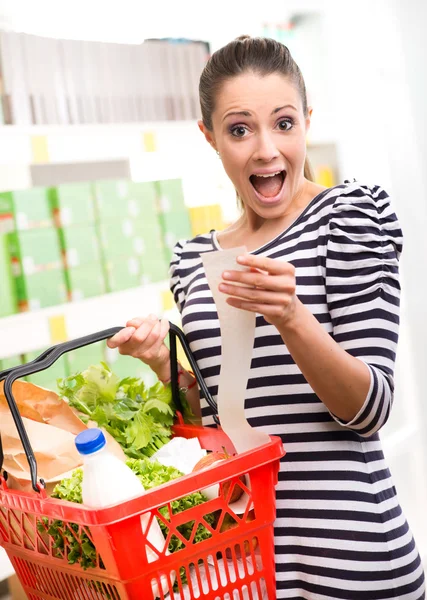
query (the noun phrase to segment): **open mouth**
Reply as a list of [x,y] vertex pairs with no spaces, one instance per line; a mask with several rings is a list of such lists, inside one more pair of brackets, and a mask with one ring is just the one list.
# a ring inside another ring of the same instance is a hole
[[249,179],[258,196],[268,201],[275,200],[282,190],[286,176],[286,171],[282,170],[269,174],[258,175],[252,174]]

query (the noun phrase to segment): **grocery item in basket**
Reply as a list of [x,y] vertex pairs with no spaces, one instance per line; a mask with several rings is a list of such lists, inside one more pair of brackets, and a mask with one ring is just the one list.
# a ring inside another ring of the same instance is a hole
[[196,438],[185,439],[187,438],[177,436],[173,438],[150,458],[156,460],[165,466],[171,466],[185,474],[191,473],[194,467],[199,460],[207,454],[206,450],[202,449],[199,440]]
[[[47,494],[51,492],[57,483],[68,476],[70,472],[82,464],[82,460],[75,447],[74,441],[75,435],[88,428],[78,417],[73,409],[54,392],[27,382],[15,381],[13,385],[14,398],[21,416],[37,461],[39,477],[45,481]],[[0,382],[0,431],[3,437],[4,457],[3,469],[8,473],[8,487],[15,490],[32,491],[30,470],[20,438],[3,391],[3,382]],[[105,432],[110,450],[123,460],[126,458],[120,446]]]
[[[84,462],[82,491],[84,504],[92,508],[101,508],[125,502],[133,498],[143,495],[145,490],[140,480],[132,470],[108,451],[104,434],[99,428],[93,428],[80,433],[75,440],[77,450],[83,457]],[[141,516],[141,526],[145,533],[148,527],[147,539],[151,545],[158,550],[159,554],[147,545],[146,550],[148,563],[157,560],[164,549],[165,541],[159,525],[156,519],[152,519],[149,524],[150,515],[146,514]],[[163,575],[161,582],[164,594],[168,588],[167,578]],[[153,593],[155,597],[161,596],[156,583],[153,583]]]
[[[196,464],[193,469],[193,471],[204,469],[230,458],[230,456],[224,447],[224,452],[212,452],[201,458]],[[228,502],[233,503],[242,498],[243,490],[239,485],[234,485]],[[217,498],[220,492],[219,485],[217,484],[203,490],[205,494],[209,499]],[[225,482],[223,485],[223,493],[227,499],[229,496],[230,488],[232,484],[231,482]],[[240,478],[243,484],[246,484],[245,476],[241,476]]]
[[[36,421],[50,425],[67,431],[76,435],[86,428],[75,413],[55,392],[33,384],[28,382],[18,380],[14,382],[13,387],[14,398],[21,416]],[[0,382],[0,410],[10,414],[10,410],[4,395],[4,382]]]
[[[72,470],[81,465],[81,458],[76,451],[74,443],[75,436],[71,433],[49,425],[28,419],[24,417],[22,420],[37,460],[38,474],[46,482],[54,485]],[[3,413],[0,409],[0,429],[4,450],[4,457],[3,468],[8,474],[8,486],[25,491],[31,491],[31,477],[27,459],[11,413]]]
[[[98,557],[95,547],[90,537],[90,531],[81,530],[77,524],[69,523],[65,526],[64,521],[43,519],[38,525],[38,529],[41,534],[51,536],[53,547],[58,549],[60,555],[65,554],[69,564],[78,564],[85,570],[98,567],[105,568],[102,560],[102,556]],[[163,466],[158,462],[145,457],[141,459],[130,459],[125,463],[137,475],[146,491],[183,476],[182,473],[172,467]],[[206,502],[207,498],[201,492],[196,492],[172,501],[169,506],[165,506],[159,509],[162,519],[157,519],[165,538],[168,534],[168,522],[172,516],[195,507]],[[82,492],[83,471],[80,467],[74,471],[72,475],[57,485],[52,495],[53,498],[79,503],[83,503]],[[212,533],[200,523],[195,536],[193,530],[195,521],[189,520],[176,527],[179,533],[185,540],[189,540],[190,536],[194,535],[192,543],[197,544],[212,537]],[[174,534],[170,539],[168,549],[170,553],[176,552],[185,548],[187,544]],[[216,518],[214,513],[204,515],[204,521],[213,528]],[[186,584],[186,569],[182,567],[179,574],[182,586]],[[91,594],[102,594],[92,582]],[[83,589],[78,592],[77,598],[87,598]],[[158,587],[154,585],[153,590]]]
[[142,379],[130,378],[121,379],[111,371],[105,363],[88,367],[85,371],[63,379],[59,384],[60,393],[77,412],[84,422],[92,421],[109,432],[122,447],[127,456],[138,459],[144,456],[151,456],[168,442],[172,434],[171,428],[175,417],[175,406],[173,405],[170,385],[166,386],[159,382],[150,388],[146,387]]

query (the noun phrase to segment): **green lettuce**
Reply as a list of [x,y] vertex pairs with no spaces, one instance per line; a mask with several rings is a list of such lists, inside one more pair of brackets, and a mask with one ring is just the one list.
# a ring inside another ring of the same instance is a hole
[[[165,386],[159,382],[147,389],[142,379],[129,377],[120,380],[105,363],[88,367],[85,371],[70,376],[58,382],[59,393],[79,414],[81,419],[86,423],[90,420],[96,422],[99,427],[104,427],[122,447],[127,456],[136,459],[152,455],[170,440],[172,434],[171,427],[174,421],[176,409],[173,403],[170,385]],[[180,396],[181,402],[184,408],[184,417],[189,418],[193,416],[184,394]]]
[[[63,556],[65,552],[70,564],[79,564],[83,569],[94,568],[98,566],[96,549],[89,537],[90,531],[85,531],[76,524],[55,520],[50,523],[47,518],[43,518],[38,524],[39,531],[53,538],[53,547]],[[151,489],[178,478],[183,475],[180,471],[172,467],[168,467],[145,457],[141,459],[129,459],[126,463],[137,475],[146,490]],[[54,489],[51,497],[82,504],[82,488],[83,472],[81,468],[74,470],[70,477],[62,480]],[[171,502],[172,513],[176,514],[203,503],[208,500],[201,492],[197,492]],[[203,525],[199,524],[193,543],[198,543],[211,537],[211,532]],[[185,539],[189,541],[194,525],[194,521],[190,521],[178,526],[178,530]],[[184,543],[174,535],[172,535],[168,548],[171,553],[184,548]],[[158,510],[166,521],[170,521],[169,507],[163,507]],[[204,517],[206,523],[212,526],[216,517],[211,513]],[[162,531],[166,539],[168,527],[162,520],[158,519]],[[99,556],[99,566],[103,569],[103,563]],[[185,575],[184,568],[181,574],[182,579]]]

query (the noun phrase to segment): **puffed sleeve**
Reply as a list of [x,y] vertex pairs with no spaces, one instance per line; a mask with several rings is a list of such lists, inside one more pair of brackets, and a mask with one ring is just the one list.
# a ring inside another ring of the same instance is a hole
[[356,431],[361,436],[368,437],[378,431],[387,421],[393,401],[394,383],[393,378],[396,349],[398,338],[400,293],[398,261],[402,250],[402,232],[396,216],[390,204],[388,194],[379,187],[369,187],[352,184],[335,202],[330,219],[326,255],[326,290],[328,306],[333,328],[332,336],[348,353],[364,362],[370,370],[370,388],[364,403],[358,414],[348,423],[332,415],[337,422]]
[[180,312],[182,312],[185,299],[185,294],[181,284],[180,271],[180,265],[183,249],[186,243],[187,242],[182,240],[176,243],[171,261],[169,270],[170,282],[170,289],[174,297],[175,302]]

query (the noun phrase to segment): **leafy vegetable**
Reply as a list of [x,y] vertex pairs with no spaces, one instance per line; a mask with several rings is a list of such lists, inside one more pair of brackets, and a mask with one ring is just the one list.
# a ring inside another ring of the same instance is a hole
[[[37,523],[38,531],[43,534],[47,534],[53,538],[53,547],[59,555],[66,555],[69,564],[79,563],[83,569],[93,568],[97,566],[97,554],[95,548],[85,530],[80,528],[76,523],[65,523],[60,520],[54,520],[49,526],[49,520],[45,517]],[[82,469],[76,469],[69,478],[62,480],[55,488],[51,497],[78,503],[82,503],[82,485],[83,473]],[[99,567],[104,568],[101,558]]]
[[[183,474],[178,470],[172,467],[166,467],[162,465],[157,461],[141,460],[129,460],[126,464],[136,473],[147,490],[182,476]],[[208,499],[200,492],[196,492],[171,502],[172,515],[174,515],[203,503]],[[200,525],[195,535],[193,543],[197,543],[211,537],[211,534],[207,528]],[[187,540],[189,540],[194,526],[194,520],[177,527],[177,529],[183,536]],[[175,536],[172,536],[168,549],[172,553],[184,548],[184,543]],[[170,520],[168,507],[163,507],[158,510],[166,520]],[[215,519],[213,514],[208,514],[204,518],[209,525],[213,525]],[[167,536],[167,526],[159,519],[160,526],[165,537]]]
[[[82,372],[68,377],[59,381],[58,385],[61,396],[67,399],[70,405],[79,411],[80,417],[84,422],[92,420],[109,432],[123,448],[128,457],[139,459],[145,456],[151,456],[170,439],[176,408],[173,403],[170,385],[165,386],[159,382],[147,390],[143,380],[136,378],[127,378],[120,380],[104,362]],[[181,399],[186,417],[194,416],[183,394]]]
[[55,487],[51,496],[54,498],[65,500],[76,503],[83,503],[82,492],[83,470],[79,468],[73,471],[70,477],[64,479]]
[[[44,518],[38,524],[38,528],[41,533],[50,535],[54,541],[53,545],[62,555],[66,553],[69,564],[79,563],[83,569],[98,567],[96,550],[87,533],[76,524],[55,520],[49,525],[48,518]],[[145,457],[141,459],[129,459],[126,463],[138,476],[146,490],[153,488],[180,477],[183,475],[178,469],[161,465],[158,461],[152,461]],[[51,497],[78,503],[82,503],[82,485],[83,473],[82,469],[76,469],[69,478],[62,480],[54,489]],[[200,491],[171,502],[172,513],[176,514],[205,502],[208,500]],[[194,526],[194,521],[190,521],[176,527],[185,539],[189,540]],[[211,533],[206,527],[199,525],[193,543],[198,543],[211,537]],[[176,552],[184,547],[184,543],[173,534],[168,548],[170,552]],[[170,520],[168,507],[162,507],[159,511],[166,520]],[[209,514],[204,517],[209,525],[213,525],[215,518],[213,514]],[[162,520],[158,519],[163,535],[167,536],[167,527]],[[104,568],[101,558],[99,557],[99,567]],[[186,573],[184,569],[181,574],[182,579]]]

